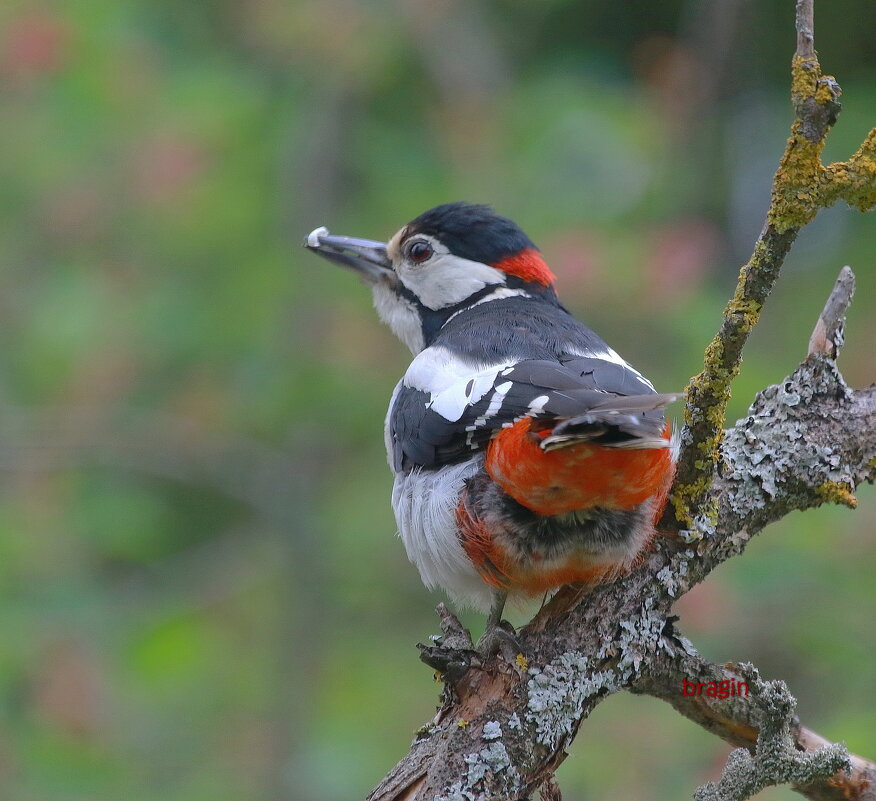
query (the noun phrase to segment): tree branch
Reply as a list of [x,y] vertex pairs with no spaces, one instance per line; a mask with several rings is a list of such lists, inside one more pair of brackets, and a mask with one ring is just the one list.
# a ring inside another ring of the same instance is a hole
[[808,354],[811,356],[818,353],[835,359],[844,341],[845,314],[851,302],[855,289],[855,277],[850,267],[846,266],[841,270],[834,287],[817,322],[809,341]]
[[[686,653],[675,659],[665,658],[653,662],[649,673],[631,690],[635,693],[650,695],[667,702],[682,715],[729,743],[752,752],[756,750],[759,733],[763,730],[768,712],[758,700],[756,693],[745,695],[735,693],[723,698],[702,693],[684,695],[682,683],[737,689],[741,682],[753,687],[751,667],[731,664],[715,665],[694,654]],[[819,779],[797,782],[796,790],[812,801],[846,801],[850,799],[868,800],[876,798],[876,764],[858,756],[850,755],[848,765],[835,768]],[[830,745],[826,740],[802,725],[795,715],[786,715],[788,739],[795,755],[812,754]]]
[[782,681],[763,682],[752,665],[741,665],[746,687],[752,688],[750,696],[762,711],[763,716],[753,754],[742,747],[731,753],[719,781],[706,783],[694,793],[694,801],[745,801],[767,787],[779,784],[790,784],[804,787],[830,779],[834,774],[851,768],[848,752],[843,745],[828,744],[809,752],[798,750],[790,728],[796,720],[796,701]]
[[749,261],[741,269],[736,291],[726,306],[721,327],[707,349],[704,368],[688,385],[685,423],[676,479],[663,522],[664,527],[693,528],[697,514],[715,514],[704,502],[716,467],[731,383],[740,369],[742,349],[778,277],[782,263],[801,227],[812,220],[818,210],[842,198],[864,211],[876,204],[876,128],[850,161],[823,167],[820,160],[826,137],[839,112],[840,87],[832,77],[822,75],[814,47],[813,0],[797,0],[797,48],[792,63],[792,98],[796,117],[774,180],[766,223]]

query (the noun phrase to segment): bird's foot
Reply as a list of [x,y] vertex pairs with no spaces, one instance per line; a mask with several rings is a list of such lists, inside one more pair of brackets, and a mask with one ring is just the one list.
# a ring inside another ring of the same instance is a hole
[[500,653],[506,661],[513,663],[522,651],[521,646],[517,638],[515,629],[507,620],[500,620],[495,623],[488,622],[487,627],[475,646],[477,651],[483,659],[487,659]]
[[463,675],[474,664],[480,664],[479,655],[473,644],[470,632],[464,628],[458,618],[441,602],[436,609],[441,621],[442,635],[431,637],[432,645],[417,644],[421,660],[444,676],[454,679]]

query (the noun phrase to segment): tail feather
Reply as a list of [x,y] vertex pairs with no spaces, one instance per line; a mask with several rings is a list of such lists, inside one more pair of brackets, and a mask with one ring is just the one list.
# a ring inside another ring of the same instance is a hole
[[681,397],[683,393],[652,393],[647,395],[625,396],[612,396],[592,407],[588,412],[559,422],[541,442],[541,448],[547,451],[569,446],[579,442],[592,441],[604,446],[622,449],[649,449],[670,447],[670,441],[666,434],[666,423],[663,414],[653,414]]

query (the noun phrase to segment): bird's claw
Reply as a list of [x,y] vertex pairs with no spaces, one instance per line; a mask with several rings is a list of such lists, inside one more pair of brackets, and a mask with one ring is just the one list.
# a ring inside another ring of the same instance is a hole
[[433,645],[417,644],[420,654],[420,660],[431,667],[452,683],[454,683],[466,673],[472,666],[480,666],[481,662],[479,653],[472,649],[457,649],[446,646],[442,641]]
[[418,642],[417,647],[420,651],[420,660],[453,681],[464,674],[473,665],[480,665],[479,655],[473,644],[470,632],[464,628],[458,618],[441,602],[436,609],[440,619],[442,635],[430,638],[433,644],[427,645]]
[[475,647],[482,658],[486,659],[499,654],[507,661],[513,663],[522,649],[512,625],[504,620],[500,620],[497,624],[488,626],[484,633],[479,639]]

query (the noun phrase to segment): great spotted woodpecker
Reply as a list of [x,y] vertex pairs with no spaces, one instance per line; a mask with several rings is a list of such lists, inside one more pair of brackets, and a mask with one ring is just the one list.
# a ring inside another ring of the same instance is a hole
[[678,394],[658,394],[648,380],[566,310],[555,295],[554,276],[533,243],[516,224],[484,206],[456,202],[432,208],[403,227],[386,243],[332,235],[323,227],[309,234],[304,245],[327,259],[353,269],[370,283],[378,314],[415,356],[392,395],[385,424],[386,448],[395,479],[391,502],[407,553],[428,588],[441,587],[457,602],[490,612],[488,632],[499,624],[507,594],[538,595],[572,582],[597,583],[628,570],[651,539],[675,467],[664,409]]

